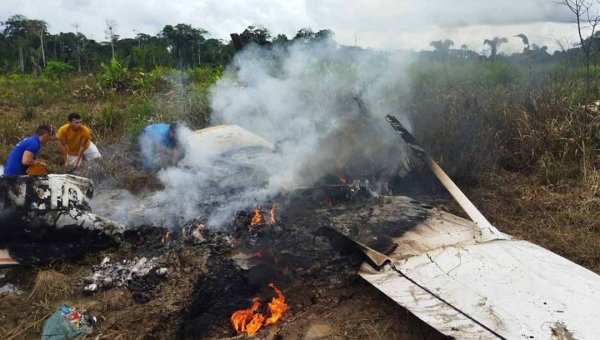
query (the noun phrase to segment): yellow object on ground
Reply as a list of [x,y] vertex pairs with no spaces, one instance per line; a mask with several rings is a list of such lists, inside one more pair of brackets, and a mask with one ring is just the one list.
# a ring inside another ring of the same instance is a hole
[[26,171],[26,174],[30,176],[41,175],[45,175],[49,174],[43,163],[39,162],[36,162],[30,166]]

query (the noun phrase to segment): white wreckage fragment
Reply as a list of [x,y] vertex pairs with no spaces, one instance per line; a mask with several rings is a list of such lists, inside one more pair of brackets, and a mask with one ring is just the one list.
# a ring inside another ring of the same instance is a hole
[[[438,210],[431,210],[429,217],[401,236],[393,239],[398,248],[386,256],[386,262],[379,271],[365,262],[359,273],[363,278],[418,317],[446,335],[461,339],[597,339],[600,332],[600,324],[596,322],[600,314],[600,276],[543,248],[526,241],[504,237],[483,242],[476,242],[479,230],[475,223]],[[411,206],[410,199],[405,197],[393,197],[390,204],[377,207],[373,212],[370,223],[393,220],[399,208]]]
[[[118,244],[125,229],[123,225],[92,214],[89,203],[93,196],[94,186],[90,179],[72,175],[45,175],[41,176],[0,176],[0,215],[5,233],[11,228],[25,228],[31,232],[39,231],[68,229],[85,231],[105,236]],[[13,258],[7,249],[0,249],[0,266],[17,265],[18,261]]]
[[418,317],[444,334],[457,339],[519,339],[594,340],[599,338],[600,326],[600,276],[546,249],[526,241],[514,239],[493,227],[443,171],[420,146],[414,138],[395,117],[389,115],[385,118],[433,172],[474,222],[422,205],[405,197],[393,197],[385,204],[375,208],[368,222],[375,224],[383,222],[401,229],[400,213],[408,210],[421,209],[428,217],[417,222],[407,231],[396,237],[389,235],[396,248],[385,255],[360,245],[367,260],[362,266],[359,274],[367,281]]
[[157,276],[161,277],[168,274],[168,268],[158,266],[158,258],[151,258],[149,261],[145,256],[139,259],[135,257],[132,261],[125,260],[121,262],[111,262],[109,257],[105,257],[99,265],[93,267],[91,274],[84,278],[84,291],[90,293],[94,292],[100,289],[109,289],[115,287],[120,287],[129,284],[134,280],[145,276],[149,274],[153,271]]
[[[395,118],[387,116],[393,127],[434,172],[476,223],[421,204],[406,197],[384,197],[385,204],[374,208],[368,225],[397,226],[398,230],[404,229],[407,221],[414,221],[414,226],[399,236],[389,235],[396,247],[391,253],[382,254],[354,241],[368,259],[362,266],[359,275],[412,313],[444,334],[459,339],[514,339],[591,340],[599,338],[600,326],[596,321],[600,316],[600,276],[545,249],[528,242],[515,239],[499,231],[487,221],[403,126]],[[217,155],[257,147],[266,150],[274,150],[270,143],[238,127],[224,125],[197,131],[188,138],[193,150],[208,149]],[[428,216],[420,221],[419,215]]]

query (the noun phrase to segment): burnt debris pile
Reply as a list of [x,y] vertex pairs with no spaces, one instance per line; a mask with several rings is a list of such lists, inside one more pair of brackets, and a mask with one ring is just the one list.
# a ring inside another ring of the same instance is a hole
[[[193,292],[188,305],[180,314],[171,316],[181,320],[177,333],[177,339],[196,339],[225,334],[232,336],[242,333],[262,335],[259,329],[273,327],[269,334],[285,334],[287,321],[311,308],[317,301],[330,298],[323,295],[324,288],[338,288],[353,284],[356,279],[356,272],[362,260],[359,254],[335,246],[336,241],[323,234],[315,238],[324,227],[330,228],[383,252],[393,250],[394,243],[388,235],[393,222],[390,215],[373,216],[380,207],[394,205],[397,201],[384,197],[376,198],[361,194],[359,189],[355,189],[352,194],[328,204],[324,198],[339,192],[339,187],[324,186],[288,192],[280,203],[268,202],[239,213],[226,228],[230,242],[226,249],[212,250],[193,288]],[[398,235],[410,229],[428,216],[428,207],[415,201],[411,203],[407,200],[402,207],[397,207],[402,224],[391,234]],[[279,322],[269,323],[265,321],[272,314],[268,307],[278,299],[273,286],[281,292],[281,301],[277,304],[286,306]],[[243,327],[236,325],[236,318],[244,320]],[[209,229],[204,229],[208,235],[214,232]],[[412,205],[412,209],[403,209]]]

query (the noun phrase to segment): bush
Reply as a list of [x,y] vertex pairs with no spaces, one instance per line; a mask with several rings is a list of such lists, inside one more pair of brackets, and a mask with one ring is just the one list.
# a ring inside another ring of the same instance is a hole
[[53,80],[58,80],[59,82],[64,78],[69,75],[75,73],[75,68],[69,64],[64,62],[58,61],[48,61],[46,68],[44,70],[44,75]]
[[138,135],[140,133],[153,117],[154,106],[151,100],[144,96],[133,96],[129,101],[127,111],[128,120],[127,135],[132,136]]
[[13,107],[24,106],[32,106],[37,107],[42,106],[47,107],[56,103],[64,99],[65,93],[64,89],[54,82],[42,77],[23,76],[16,78],[13,76],[0,76],[0,105],[13,106]]
[[129,82],[128,72],[126,68],[121,65],[114,57],[109,64],[101,63],[102,71],[99,76],[100,84],[106,88],[115,90],[119,92],[124,92],[128,88]]
[[31,121],[35,116],[36,110],[34,106],[25,106],[22,112],[21,116],[23,120],[27,121]]
[[412,91],[406,98],[412,117],[415,133],[432,155],[453,178],[460,180],[472,181],[477,173],[495,168],[501,168],[535,174],[543,183],[550,184],[566,183],[582,179],[600,158],[596,136],[600,128],[600,114],[576,103],[585,84],[574,76],[574,70],[557,66],[534,69],[530,79],[527,69],[501,63],[493,64],[469,63],[464,65],[432,64],[426,66],[417,64],[410,70]]
[[197,67],[187,72],[187,74],[192,82],[203,85],[206,87],[208,87],[215,83],[222,75],[223,71],[223,67]]

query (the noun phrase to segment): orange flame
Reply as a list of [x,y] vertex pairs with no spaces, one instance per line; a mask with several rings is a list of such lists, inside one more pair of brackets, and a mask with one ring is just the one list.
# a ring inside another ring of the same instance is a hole
[[253,315],[252,319],[246,328],[246,331],[248,335],[252,335],[256,333],[262,326],[264,322],[265,318],[261,313],[258,313]]
[[169,237],[171,233],[171,231],[167,231],[162,237],[161,239],[161,243],[164,244],[165,242]]
[[344,184],[348,183],[347,182],[342,173],[340,172],[338,175],[338,176],[340,183]]
[[274,203],[270,211],[270,224],[274,224],[276,223],[275,214],[275,210],[278,204],[276,203]]
[[272,283],[268,285],[275,290],[276,295],[268,305],[267,312],[270,315],[268,319],[261,313],[256,312],[260,306],[260,302],[254,302],[249,309],[235,311],[230,318],[232,325],[238,334],[245,332],[249,335],[255,334],[263,326],[267,326],[273,324],[279,320],[283,314],[289,307],[285,302],[285,298],[279,289]]
[[277,296],[273,298],[271,303],[268,304],[268,311],[271,316],[265,321],[264,325],[267,326],[274,323],[281,318],[282,314],[290,307],[285,303],[285,298],[281,292],[273,283],[269,283],[269,287],[273,288]]
[[[231,320],[232,325],[239,335],[240,334],[245,331],[250,335],[251,335],[257,332],[261,325],[255,330],[254,312],[260,307],[260,302],[254,302],[250,308],[243,310],[239,310],[233,313],[230,320]],[[254,331],[250,334],[250,327]],[[255,315],[262,315],[259,312]],[[249,326],[252,324],[252,327]]]
[[256,225],[262,223],[261,209],[259,205],[255,210],[254,209],[255,213],[251,221],[251,225]]

